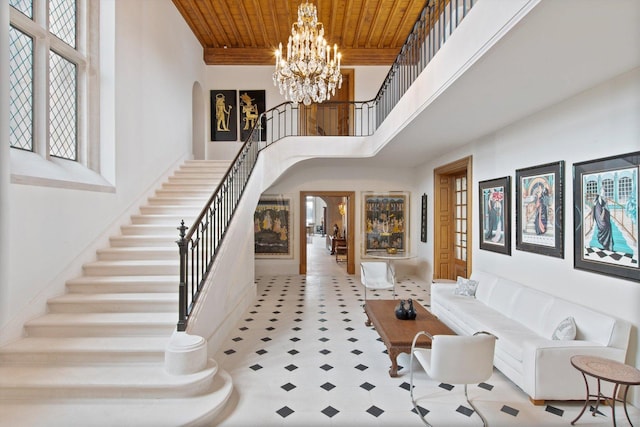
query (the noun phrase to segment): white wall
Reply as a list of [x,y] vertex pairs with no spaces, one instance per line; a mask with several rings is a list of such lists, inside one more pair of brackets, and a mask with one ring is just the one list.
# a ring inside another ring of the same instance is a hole
[[[210,122],[211,114],[209,96],[209,90],[265,90],[265,108],[268,110],[286,101],[283,96],[279,93],[279,89],[274,86],[272,76],[275,66],[207,66],[206,70],[205,87],[207,126],[206,136],[207,140],[207,159],[233,159],[241,146],[241,141],[211,141],[211,131]],[[356,101],[366,101],[372,99],[376,94],[390,68],[386,66],[360,66],[354,67],[354,97]]]
[[[574,163],[640,150],[640,69],[636,69],[498,131],[445,156],[426,163],[417,168],[419,191],[425,191],[433,201],[433,169],[468,155],[473,155],[473,181],[471,187],[473,194],[472,216],[473,220],[473,268],[487,270],[544,291],[619,317],[633,323],[627,363],[640,367],[639,335],[640,321],[640,283],[574,269],[573,264],[573,194],[572,167]],[[515,169],[565,160],[565,233],[564,237],[565,257],[561,259],[515,250],[515,186],[512,184],[512,255],[508,256],[480,249],[478,238],[479,221],[477,213],[479,181],[507,176],[515,177]],[[419,256],[429,268],[420,273],[429,280],[432,275],[433,243],[419,244]],[[430,219],[428,234],[433,237],[433,221]],[[637,391],[633,401],[638,407],[640,397]]]
[[191,100],[194,81],[203,79],[204,66],[201,47],[170,0],[149,0],[127,1],[103,0],[101,4],[106,20],[101,42],[106,55],[102,58],[101,88],[103,124],[100,135],[106,145],[115,144],[115,149],[102,158],[111,161],[110,169],[115,171],[115,191],[111,193],[15,184],[9,186],[9,204],[1,206],[8,211],[10,228],[9,239],[10,243],[8,280],[0,283],[3,307],[0,317],[1,341],[6,342],[20,335],[24,321],[44,313],[46,298],[63,293],[65,281],[81,274],[81,264],[95,257],[95,249],[106,246],[108,236],[117,233],[120,224],[127,221],[131,212],[155,187],[158,180],[173,169],[180,160],[191,155]]

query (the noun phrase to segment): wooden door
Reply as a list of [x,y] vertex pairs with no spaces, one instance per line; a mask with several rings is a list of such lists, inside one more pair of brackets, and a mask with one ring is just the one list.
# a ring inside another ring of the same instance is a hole
[[299,103],[299,111],[301,135],[314,136],[332,136],[349,135],[351,126],[352,108],[347,102],[353,100],[353,83],[354,69],[342,69],[343,80],[341,88],[336,90],[335,95],[331,99],[320,104],[314,104],[307,106]]
[[434,169],[434,264],[433,279],[454,279],[458,276],[467,277],[471,274],[472,259],[470,250],[472,233],[470,213],[471,209],[471,193],[468,188],[472,175],[472,158],[468,157],[447,165]]

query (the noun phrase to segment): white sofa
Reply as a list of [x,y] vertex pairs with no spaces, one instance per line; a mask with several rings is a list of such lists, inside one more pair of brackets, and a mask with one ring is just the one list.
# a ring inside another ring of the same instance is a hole
[[[431,290],[431,311],[443,322],[460,335],[468,335],[481,330],[490,332],[497,336],[494,365],[526,393],[535,404],[543,404],[545,400],[584,400],[586,391],[583,377],[570,363],[570,357],[577,354],[601,356],[624,363],[630,334],[630,324],[614,317],[568,301],[486,272],[475,271],[470,278],[479,282],[475,297],[455,295],[456,283],[433,283]],[[575,340],[565,341],[551,339],[558,324],[571,315],[575,320],[577,331]]]

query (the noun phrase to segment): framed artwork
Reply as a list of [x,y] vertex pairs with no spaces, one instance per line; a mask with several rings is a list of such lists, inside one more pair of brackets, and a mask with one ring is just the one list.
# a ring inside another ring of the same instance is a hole
[[421,242],[427,242],[427,203],[428,199],[426,194],[422,194],[421,213]]
[[393,192],[382,194],[377,194],[367,191],[363,196],[363,208],[364,216],[363,220],[364,230],[364,255],[383,254],[390,248],[394,248],[399,253],[404,253],[409,247],[408,237],[409,213],[409,192]]
[[239,125],[241,143],[247,140],[252,129],[257,125],[256,131],[260,133],[260,141],[266,141],[266,117],[262,117],[258,123],[259,115],[265,111],[265,90],[240,90],[239,95],[240,106]]
[[237,119],[236,90],[210,90],[211,132],[211,141],[237,141]]
[[638,180],[640,160],[640,151],[627,154],[573,164],[574,212],[574,268],[580,269],[640,282],[640,270],[638,252],[638,242],[640,238],[638,205],[639,191]]
[[262,196],[258,203],[254,215],[254,236],[255,254],[256,258],[292,258],[293,254],[292,250],[291,205],[291,199],[277,196]]
[[479,187],[480,243],[480,249],[492,251],[508,255],[511,255],[511,187],[510,176],[499,178],[479,182]]
[[564,258],[564,161],[552,163],[516,170],[516,249],[560,258]]

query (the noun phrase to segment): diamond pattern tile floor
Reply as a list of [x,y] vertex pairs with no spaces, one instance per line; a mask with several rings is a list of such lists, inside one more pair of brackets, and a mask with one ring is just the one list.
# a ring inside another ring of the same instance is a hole
[[[365,426],[416,426],[423,425],[411,404],[409,393],[409,355],[401,354],[398,359],[400,376],[392,379],[388,373],[390,359],[374,328],[365,326],[365,316],[362,307],[364,293],[358,277],[338,272],[330,275],[284,276],[264,276],[256,278],[257,297],[216,355],[216,360],[233,378],[235,390],[230,403],[216,423],[221,426]],[[528,397],[495,369],[493,376],[485,383],[469,387],[469,396],[487,419],[490,426],[568,426],[582,407],[582,402],[550,402],[542,406],[533,406]],[[467,405],[462,387],[442,384],[430,380],[418,366],[414,376],[416,395],[421,413],[435,426],[481,426],[482,422]],[[412,298],[428,308],[429,302],[429,284],[412,277],[400,278],[396,290],[400,298]],[[584,414],[576,426],[612,426],[610,408],[606,407],[594,417]],[[620,406],[616,412],[618,425],[628,425]],[[640,410],[629,406],[632,421],[640,420]],[[373,298],[389,297],[386,293]]]

